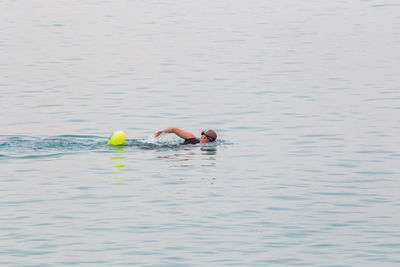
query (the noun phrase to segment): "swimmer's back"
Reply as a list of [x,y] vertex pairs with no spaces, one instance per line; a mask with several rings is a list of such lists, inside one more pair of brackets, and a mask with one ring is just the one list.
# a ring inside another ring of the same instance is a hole
[[185,139],[183,143],[180,145],[194,144],[198,144],[200,142],[199,139],[195,138],[187,138],[189,139]]

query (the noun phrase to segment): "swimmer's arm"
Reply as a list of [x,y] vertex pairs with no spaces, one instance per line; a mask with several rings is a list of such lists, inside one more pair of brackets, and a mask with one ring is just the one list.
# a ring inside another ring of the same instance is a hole
[[180,137],[184,139],[195,138],[195,137],[196,136],[191,133],[183,130],[179,128],[174,127],[170,127],[159,131],[154,134],[156,138],[157,137],[159,136],[163,133],[173,133]]

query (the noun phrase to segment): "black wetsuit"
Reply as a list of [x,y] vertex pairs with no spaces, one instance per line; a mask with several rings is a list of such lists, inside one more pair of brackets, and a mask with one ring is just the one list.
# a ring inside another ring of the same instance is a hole
[[197,144],[201,141],[199,139],[195,138],[188,138],[190,139],[185,139],[185,140],[181,145],[193,144]]

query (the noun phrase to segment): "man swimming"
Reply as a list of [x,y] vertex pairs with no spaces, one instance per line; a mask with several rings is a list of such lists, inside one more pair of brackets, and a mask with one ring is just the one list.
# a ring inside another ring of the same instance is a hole
[[184,139],[184,141],[182,145],[190,144],[207,143],[215,141],[217,138],[217,134],[212,130],[202,131],[201,134],[201,138],[197,139],[195,135],[191,133],[175,127],[170,127],[163,130],[157,131],[154,135],[156,138],[162,134],[165,133],[173,133],[180,137]]

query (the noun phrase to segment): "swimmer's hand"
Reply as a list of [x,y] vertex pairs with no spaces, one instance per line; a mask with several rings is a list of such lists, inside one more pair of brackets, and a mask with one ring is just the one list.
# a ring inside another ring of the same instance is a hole
[[156,138],[160,136],[160,135],[164,133],[164,130],[159,130],[161,131],[157,131],[154,135]]
[[170,127],[168,128],[167,128],[163,130],[157,131],[154,135],[156,138],[160,136],[161,134],[166,133],[174,133],[174,127]]

